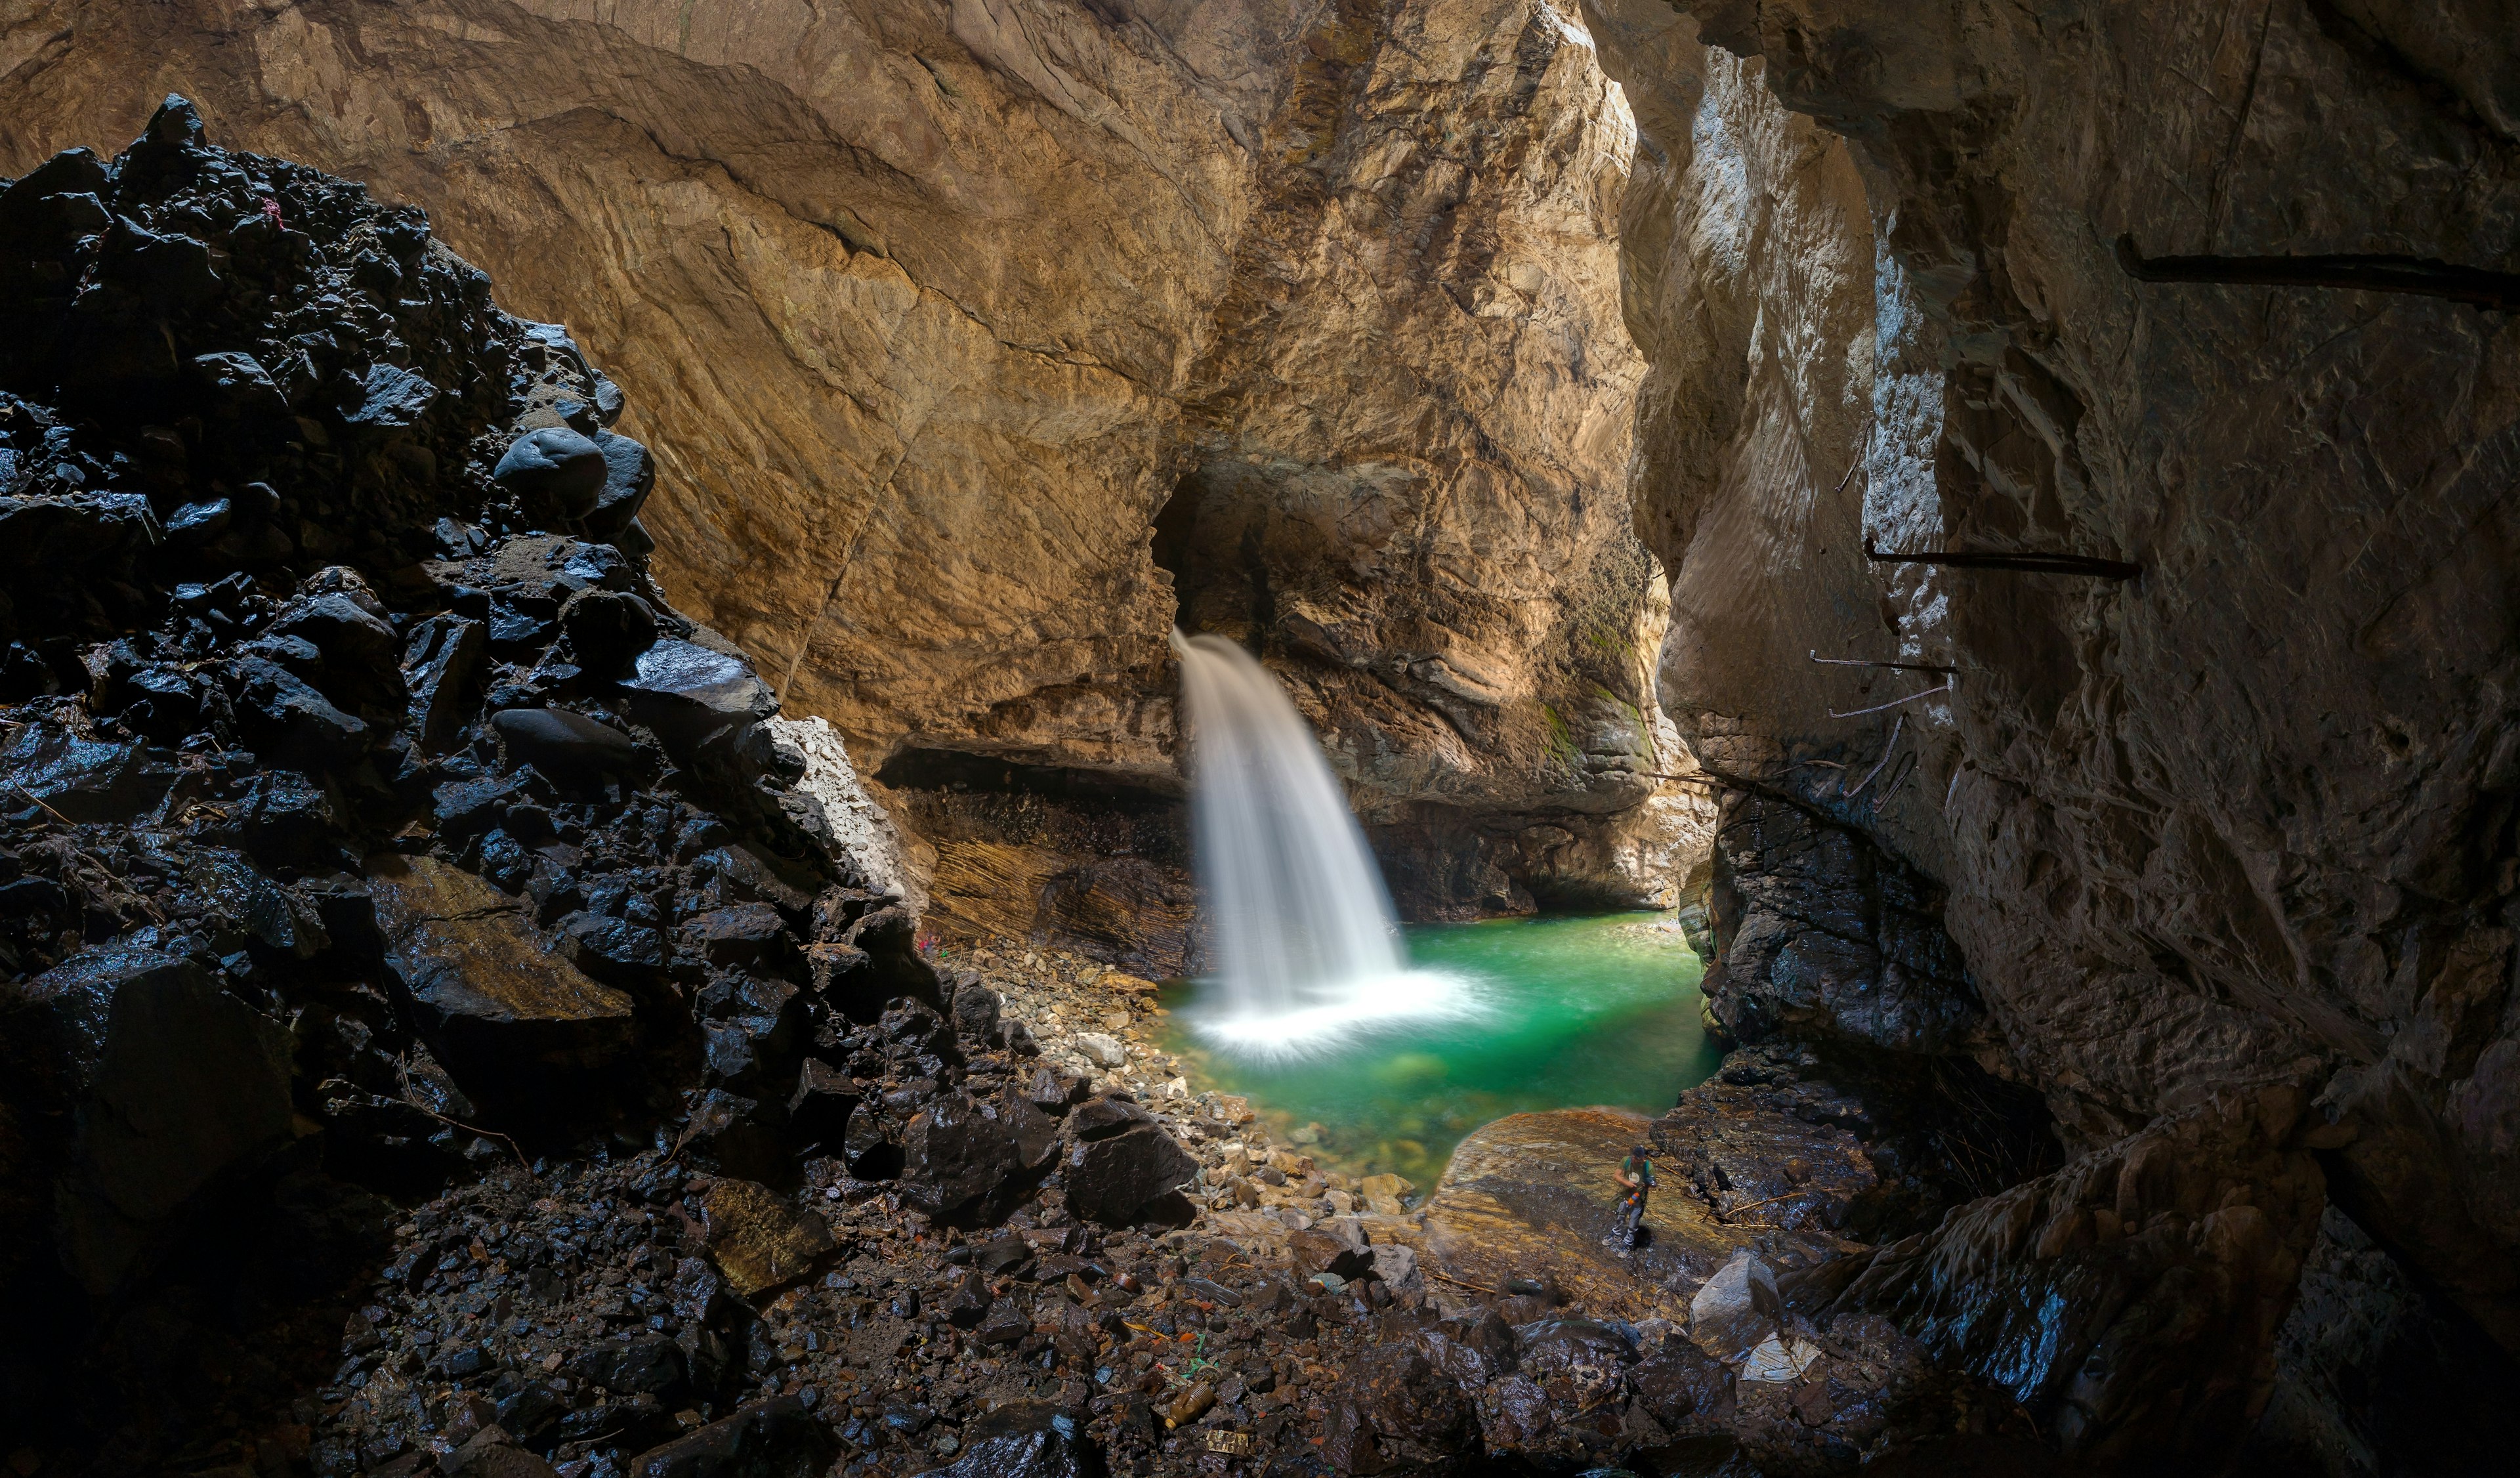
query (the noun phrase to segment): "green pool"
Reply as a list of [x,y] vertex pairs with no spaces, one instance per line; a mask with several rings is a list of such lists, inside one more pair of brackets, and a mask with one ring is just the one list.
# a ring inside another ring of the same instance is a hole
[[[1326,1054],[1285,1062],[1240,1061],[1200,1042],[1174,1008],[1163,1017],[1164,1047],[1184,1058],[1197,1087],[1247,1096],[1279,1142],[1292,1142],[1326,1165],[1352,1175],[1394,1171],[1429,1190],[1456,1145],[1471,1129],[1510,1112],[1607,1104],[1656,1114],[1713,1072],[1721,1056],[1704,1039],[1699,1018],[1699,962],[1668,916],[1647,913],[1493,920],[1464,924],[1412,926],[1406,931],[1413,965],[1464,976],[1481,1010],[1475,1017],[1398,1024],[1356,1036]],[[1166,991],[1171,1008],[1196,1004],[1202,984],[1187,982]]]

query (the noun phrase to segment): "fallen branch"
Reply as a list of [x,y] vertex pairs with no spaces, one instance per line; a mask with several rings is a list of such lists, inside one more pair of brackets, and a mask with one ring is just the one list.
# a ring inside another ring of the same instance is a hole
[[1430,1276],[1492,1296],[1505,1296],[1497,1290],[1489,1288],[1445,1275],[1430,1269],[1421,1268],[1420,1271]]
[[1827,710],[1829,717],[1840,719],[1862,716],[1888,710],[1921,698],[1953,691],[1957,679],[1948,679],[1942,685],[1869,707],[1843,712],[1832,709]]
[[1868,541],[1864,551],[1871,562],[1916,564],[1961,568],[2079,575],[2115,580],[2130,580],[2142,573],[2139,563],[2051,552],[1998,552],[1935,551],[1912,555],[1882,554]]
[[406,1059],[397,1058],[397,1075],[403,1087],[402,1102],[428,1116],[451,1127],[479,1137],[499,1141],[517,1156],[519,1166],[530,1182],[538,1180],[517,1143],[507,1135],[466,1124],[428,1108],[413,1099]]

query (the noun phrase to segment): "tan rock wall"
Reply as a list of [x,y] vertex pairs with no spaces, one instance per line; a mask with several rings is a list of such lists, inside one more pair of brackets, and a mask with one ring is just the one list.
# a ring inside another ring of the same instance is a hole
[[1606,822],[1654,791],[1649,667],[1637,650],[1653,566],[1626,529],[1627,405],[1642,365],[1616,329],[1614,226],[1627,164],[1627,128],[1579,26],[1544,0],[855,0],[692,6],[685,0],[186,0],[140,6],[27,0],[0,12],[0,173],[65,146],[127,139],[161,93],[185,91],[230,144],[308,160],[428,208],[447,242],[493,272],[512,310],[564,322],[624,385],[663,474],[647,518],[673,598],[743,645],[797,711],[828,717],[870,774],[902,749],[950,748],[1153,777],[1170,773],[1172,580],[1150,558],[1151,525],[1183,486],[1214,512],[1189,571],[1255,527],[1278,626],[1253,634],[1296,684],[1378,815],[1431,800],[1474,813],[1567,813],[1607,857]]

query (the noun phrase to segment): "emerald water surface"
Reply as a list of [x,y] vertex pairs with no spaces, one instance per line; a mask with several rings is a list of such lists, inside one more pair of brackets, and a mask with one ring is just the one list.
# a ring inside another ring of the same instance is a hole
[[1190,981],[1166,993],[1165,1049],[1183,1057],[1197,1088],[1247,1096],[1280,1143],[1290,1141],[1330,1168],[1354,1175],[1392,1171],[1430,1190],[1457,1142],[1472,1129],[1510,1112],[1606,1104],[1660,1114],[1683,1089],[1710,1076],[1721,1056],[1704,1040],[1699,1018],[1700,963],[1667,915],[1642,913],[1410,926],[1406,932],[1412,965],[1463,976],[1481,1012],[1469,1018],[1406,1021],[1351,1037],[1323,1054],[1289,1061],[1252,1062],[1217,1052],[1184,1024],[1206,985]]

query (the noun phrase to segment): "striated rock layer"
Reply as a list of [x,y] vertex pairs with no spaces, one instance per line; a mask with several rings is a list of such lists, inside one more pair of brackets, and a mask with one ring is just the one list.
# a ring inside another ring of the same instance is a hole
[[[0,173],[68,146],[129,136],[142,96],[183,89],[241,146],[316,162],[416,205],[524,312],[566,322],[624,385],[661,476],[646,516],[666,589],[754,657],[791,711],[828,718],[865,771],[923,774],[970,755],[1168,785],[1176,744],[1165,631],[1176,620],[1243,637],[1286,677],[1356,788],[1412,911],[1434,915],[1666,896],[1668,873],[1702,867],[1710,816],[1696,792],[1653,779],[1688,766],[1652,715],[1656,569],[1632,533],[1624,478],[1641,359],[1619,332],[1614,234],[1634,130],[1560,0],[859,0],[835,6],[491,0],[105,6],[43,0],[0,17]],[[1015,848],[1049,892],[1028,923],[1095,942],[1107,930],[1056,899],[1103,885],[1088,841],[953,823],[934,841]],[[943,871],[942,918],[992,906],[949,888],[968,869],[912,845],[911,860]],[[887,787],[897,815],[933,809]]]
[[[2515,878],[2510,492],[2520,476],[2520,139],[2511,120],[2509,21],[2481,5],[2046,3],[1989,11],[1894,0],[1587,0],[1606,68],[1627,85],[1642,134],[1621,244],[1631,334],[1649,358],[1637,425],[1639,526],[1673,576],[1661,694],[1688,740],[1732,785],[1718,869],[1716,1015],[1736,1028],[1973,1057],[2043,1092],[2083,1162],[1874,1262],[1884,1286],[1854,1296],[1937,1343],[1936,1270],[1967,1266],[1971,1297],[2045,1288],[2050,1336],[2098,1317],[2118,1286],[2191,1287],[2158,1314],[2226,1345],[2186,1406],[2147,1384],[2177,1367],[2110,1335],[2079,1374],[2027,1377],[2017,1391],[2050,1442],[2101,1465],[2208,1460],[2234,1450],[2269,1392],[2333,1376],[2268,1366],[2324,1198],[2508,1350],[2520,1343],[2520,996],[2512,988]],[[2140,1270],[2074,1273],[2107,1237],[2114,1217]],[[1952,1323],[1941,1352],[1967,1362],[1992,1331]],[[2289,1361],[2352,1343],[2306,1329],[2282,1341]]]

